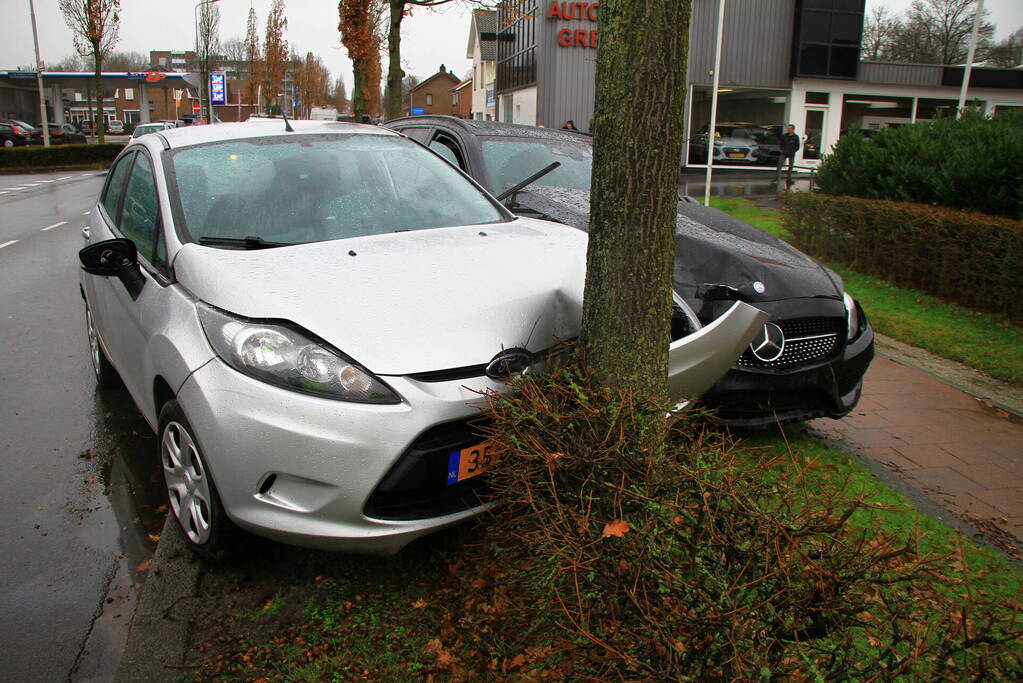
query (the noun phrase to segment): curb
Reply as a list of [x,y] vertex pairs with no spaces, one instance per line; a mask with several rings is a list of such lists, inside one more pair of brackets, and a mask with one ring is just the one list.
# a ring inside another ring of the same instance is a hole
[[114,678],[116,682],[131,683],[137,681],[156,683],[177,681],[183,667],[188,640],[194,617],[199,611],[199,584],[204,567],[187,549],[179,527],[172,514],[168,515],[136,609],[131,621],[125,647]]

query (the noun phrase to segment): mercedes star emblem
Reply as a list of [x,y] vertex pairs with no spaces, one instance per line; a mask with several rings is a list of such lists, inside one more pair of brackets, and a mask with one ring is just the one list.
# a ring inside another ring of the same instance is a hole
[[783,354],[785,343],[784,333],[778,325],[769,322],[764,325],[763,330],[754,338],[749,347],[752,354],[758,359],[763,362],[768,363],[778,360]]

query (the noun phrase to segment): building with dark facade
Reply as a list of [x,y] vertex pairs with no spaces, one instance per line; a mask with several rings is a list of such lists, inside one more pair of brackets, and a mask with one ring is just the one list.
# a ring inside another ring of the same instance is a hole
[[453,93],[453,89],[461,83],[460,79],[446,69],[445,65],[441,64],[437,72],[411,89],[410,96],[411,113],[428,114],[459,115],[459,98],[457,93]]
[[[704,133],[702,150],[706,150],[706,133],[709,127],[719,1],[725,1],[717,124],[738,135],[775,131],[792,122],[803,142],[796,162],[811,165],[845,133],[859,131],[867,135],[880,128],[931,118],[955,110],[964,67],[863,62],[859,57],[866,0],[694,0],[690,25],[685,108],[686,159],[694,166],[700,162],[699,136]],[[496,10],[496,119],[507,122],[560,127],[569,119],[585,131],[593,116],[595,61],[599,35],[599,3],[552,0],[518,0]],[[1023,70],[974,68],[967,98],[990,116],[1006,108],[1023,107]]]

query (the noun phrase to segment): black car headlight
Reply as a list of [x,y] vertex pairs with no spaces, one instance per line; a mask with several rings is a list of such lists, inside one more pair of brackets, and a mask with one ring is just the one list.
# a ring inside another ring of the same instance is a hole
[[396,393],[380,380],[342,353],[304,331],[286,323],[242,318],[201,303],[197,307],[201,324],[208,340],[219,357],[237,371],[264,382],[295,391],[321,397],[363,403],[392,404],[401,402]]

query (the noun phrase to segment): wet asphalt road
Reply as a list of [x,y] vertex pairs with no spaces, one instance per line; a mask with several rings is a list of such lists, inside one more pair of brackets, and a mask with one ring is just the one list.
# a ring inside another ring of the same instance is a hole
[[22,681],[106,681],[116,669],[137,593],[161,523],[156,507],[162,504],[153,435],[124,390],[98,391],[88,357],[82,300],[79,296],[76,253],[82,242],[80,231],[103,183],[102,174],[94,171],[30,175],[0,175],[0,372],[0,517],[0,636],[4,651],[0,679]]

